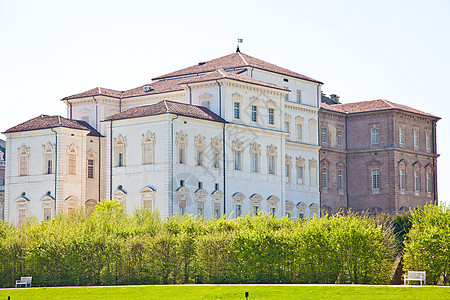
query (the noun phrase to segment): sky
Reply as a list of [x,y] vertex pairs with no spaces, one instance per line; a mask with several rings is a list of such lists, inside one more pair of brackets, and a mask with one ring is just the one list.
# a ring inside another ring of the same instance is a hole
[[438,180],[439,200],[450,203],[450,140],[450,101],[446,99],[450,85],[450,0],[407,1],[363,0],[257,1],[233,0],[221,1],[207,0],[174,1],[54,0],[0,0],[0,132],[41,114],[57,114],[66,116],[65,106],[59,99],[99,86],[119,90],[129,89],[151,82],[151,78],[207,60],[235,52],[237,38],[243,38],[242,52],[324,82],[323,91],[327,94],[339,94],[342,103],[378,99],[384,99],[409,106],[442,117],[437,126],[438,162]]

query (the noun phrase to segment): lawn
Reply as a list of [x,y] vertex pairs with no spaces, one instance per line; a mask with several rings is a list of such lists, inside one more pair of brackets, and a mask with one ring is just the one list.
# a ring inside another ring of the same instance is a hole
[[215,285],[207,286],[203,285],[187,286],[180,285],[176,286],[127,286],[105,287],[73,287],[14,289],[0,289],[0,299],[6,299],[9,295],[11,300],[20,299],[143,299],[187,299],[191,300],[200,299],[245,299],[245,292],[249,292],[249,299],[376,299],[450,299],[450,287],[436,287],[432,286],[424,287],[415,286],[407,287],[375,286],[290,286],[252,285]]

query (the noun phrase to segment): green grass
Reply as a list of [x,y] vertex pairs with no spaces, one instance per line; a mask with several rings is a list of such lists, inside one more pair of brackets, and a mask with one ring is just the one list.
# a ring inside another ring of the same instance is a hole
[[450,287],[437,287],[433,286],[423,287],[416,286],[406,287],[374,286],[279,286],[250,285],[222,286],[217,285],[209,286],[198,285],[194,286],[187,286],[179,285],[177,286],[128,286],[106,287],[72,287],[13,289],[0,289],[0,300],[5,299],[10,296],[11,300],[22,299],[145,299],[187,299],[191,300],[200,299],[245,299],[244,295],[247,290],[250,299],[376,299],[450,299]]

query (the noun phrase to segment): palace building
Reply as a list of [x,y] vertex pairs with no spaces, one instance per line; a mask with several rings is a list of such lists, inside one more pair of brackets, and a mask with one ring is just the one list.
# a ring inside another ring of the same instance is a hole
[[6,130],[6,164],[4,214],[6,220],[19,223],[31,216],[43,221],[52,218],[59,212],[69,212],[77,207],[92,211],[100,200],[118,200],[129,213],[142,206],[159,211],[163,217],[179,214],[201,215],[206,218],[264,212],[278,217],[305,218],[320,214],[321,207],[333,213],[341,209],[367,210],[394,212],[437,199],[435,129],[438,118],[407,107],[382,100],[340,105],[338,100],[322,96],[322,82],[237,51],[231,54],[153,78],[151,82],[126,91],[96,88],[61,99],[67,106],[67,117],[42,115]]

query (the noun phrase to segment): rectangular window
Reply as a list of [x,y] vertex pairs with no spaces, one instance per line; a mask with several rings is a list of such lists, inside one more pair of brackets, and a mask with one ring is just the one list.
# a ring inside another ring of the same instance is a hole
[[302,124],[297,124],[297,140],[302,140],[303,138],[303,128]]
[[259,172],[259,154],[257,153],[252,153],[252,172],[257,173]]
[[23,223],[26,219],[26,208],[21,208],[20,210],[19,208],[18,215],[18,222],[19,224]]
[[379,169],[373,169],[372,172],[372,188],[375,189],[379,189],[380,187],[380,177],[379,179],[380,174]]
[[214,203],[214,217],[216,218],[220,218],[220,203]]
[[239,205],[235,205],[235,212],[237,217],[241,216],[242,212],[242,210],[241,205],[237,204]]
[[[289,94],[288,92],[285,96],[285,101],[289,101]],[[284,88],[286,89],[290,89],[289,88],[285,86]]]
[[146,208],[152,209],[152,200],[143,200],[143,206]]
[[270,207],[270,212],[271,216],[276,216],[276,208],[272,207],[271,209]]
[[327,142],[327,130],[326,128],[322,128],[321,130],[322,144],[326,144]]
[[290,166],[291,165],[287,164],[285,166],[285,176],[288,182],[289,182],[290,176]]
[[298,166],[297,169],[297,176],[298,184],[303,184],[303,168],[302,166]]
[[287,121],[285,121],[284,124],[284,131],[286,132],[290,132],[290,123]]
[[431,173],[427,173],[427,187],[426,189],[428,193],[431,193],[432,191],[432,175]]
[[400,144],[404,144],[404,130],[403,128],[399,128],[399,142]]
[[234,118],[236,119],[240,119],[240,103],[238,102],[234,102]]
[[416,147],[419,147],[419,132],[415,130],[414,131],[413,133],[414,147],[418,148]]
[[[69,154],[69,174],[72,175],[76,175],[76,154]],[[119,162],[121,163],[121,159],[120,161],[121,156],[120,155],[122,153],[119,153]],[[120,164],[119,166],[121,166]]]
[[203,151],[198,151],[197,154],[197,166],[202,166],[203,164]]
[[372,145],[379,144],[379,129],[377,128],[372,128],[371,133],[371,137]]
[[151,143],[145,142],[143,145],[143,164],[149,164],[153,163],[152,159],[153,155],[153,151]]
[[327,175],[327,171],[329,171],[325,168],[323,168],[322,171],[322,186],[323,188],[327,188],[328,186]]
[[415,191],[419,191],[420,189],[420,175],[418,171],[415,171],[414,176],[414,189]]
[[202,207],[198,207],[197,210],[197,215],[203,216],[203,208]]
[[431,149],[431,134],[427,132],[426,135],[426,149],[429,150]]
[[88,178],[94,178],[94,160],[90,159],[88,159]]
[[239,151],[234,151],[234,170],[239,170],[237,171],[241,170],[241,152]]
[[303,220],[304,218],[304,214],[302,213],[298,213],[298,219]]
[[198,182],[198,189],[203,189],[203,182]]
[[185,181],[184,180],[180,180],[180,187],[184,187],[185,185]]
[[52,174],[53,172],[52,164],[53,164],[51,159],[47,160],[47,174]]
[[219,190],[219,183],[215,183],[215,190]]
[[404,190],[405,188],[405,171],[404,169],[400,169],[400,173],[399,171],[400,176],[399,181],[400,179],[400,189]]
[[220,168],[219,167],[219,156],[218,154],[214,154],[213,157],[213,167],[216,169]]
[[47,208],[47,207],[43,209],[43,220],[46,221],[50,220],[51,218],[51,208]]
[[344,171],[340,170],[338,172],[338,188],[339,190],[343,190],[343,180],[344,182],[343,176],[343,172]]
[[257,107],[256,105],[252,105],[251,108],[251,116],[252,122],[257,122]]
[[343,144],[343,133],[342,131],[338,131],[337,134],[337,141],[339,146],[342,146]]
[[19,176],[24,176],[28,175],[28,156],[24,155],[23,155],[19,157]]
[[275,173],[275,156],[271,155],[269,155],[268,158],[268,173],[274,175]]
[[259,206],[255,205],[252,207],[253,216],[254,215],[258,215],[259,210]]
[[302,94],[301,90],[297,90],[296,93],[296,101],[297,103],[301,103],[302,99]]
[[269,108],[268,111],[269,115],[268,116],[268,121],[270,125],[274,125],[274,110],[273,108]]
[[179,149],[179,163],[181,164],[185,164],[185,154],[184,149]]

